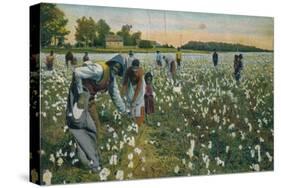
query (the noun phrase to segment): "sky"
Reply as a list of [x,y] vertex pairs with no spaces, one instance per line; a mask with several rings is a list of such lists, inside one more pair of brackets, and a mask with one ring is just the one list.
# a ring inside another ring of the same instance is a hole
[[168,43],[178,47],[190,41],[201,41],[206,42],[210,41],[219,42],[237,43],[254,46],[260,48],[272,50],[273,48],[274,26],[274,18],[268,17],[240,16],[236,15],[216,14],[174,11],[137,9],[104,7],[98,6],[73,5],[61,4],[57,4],[57,7],[63,11],[68,21],[66,28],[71,31],[66,40],[71,43],[75,43],[75,32],[76,20],[84,16],[91,17],[96,21],[103,19],[109,24],[113,32],[119,31],[123,25],[128,24],[132,25],[132,32],[141,31],[142,33],[142,39],[154,40],[162,44]]

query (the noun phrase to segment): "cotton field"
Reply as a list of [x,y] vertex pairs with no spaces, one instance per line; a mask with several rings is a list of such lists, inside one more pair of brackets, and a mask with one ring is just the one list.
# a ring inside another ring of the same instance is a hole
[[[47,71],[44,66],[45,54],[41,54],[41,91],[40,95],[41,105],[41,150],[42,180],[45,185],[57,184],[112,180],[120,180],[177,176],[211,175],[216,174],[273,170],[274,153],[273,148],[274,131],[273,126],[273,53],[244,53],[244,68],[241,74],[241,80],[238,84],[233,76],[233,59],[234,53],[219,53],[219,66],[215,69],[211,62],[211,54],[183,54],[183,66],[177,70],[177,77],[175,82],[167,78],[167,69],[155,67],[155,54],[135,54],[135,58],[139,58],[145,71],[151,71],[154,76],[153,82],[155,106],[156,112],[148,117],[144,125],[139,127],[128,117],[118,113],[107,93],[98,94],[96,100],[97,110],[101,124],[98,128],[98,144],[102,160],[102,165],[98,172],[92,172],[81,164],[76,153],[76,144],[65,122],[65,113],[68,91],[71,81],[72,71],[65,68],[64,55],[57,54],[53,71]],[[90,59],[94,61],[110,59],[114,54],[90,54]],[[75,54],[80,63],[83,54]]]

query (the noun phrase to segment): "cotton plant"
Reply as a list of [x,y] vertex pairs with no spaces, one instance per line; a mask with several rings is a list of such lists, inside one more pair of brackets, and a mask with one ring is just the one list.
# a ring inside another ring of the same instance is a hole
[[[265,83],[263,80],[267,80],[269,84],[273,82],[271,72],[266,75],[261,73],[261,68],[256,65],[247,64],[243,73],[246,77],[238,86],[232,76],[233,57],[228,54],[223,54],[226,61],[219,71],[225,74],[216,79],[215,73],[205,56],[190,55],[190,61],[183,68],[178,77],[180,85],[172,85],[161,73],[154,77],[155,106],[156,112],[152,117],[154,124],[148,128],[158,133],[174,134],[175,141],[172,145],[168,145],[166,151],[159,135],[144,139],[144,146],[139,146],[139,127],[133,123],[123,119],[122,115],[117,111],[107,93],[98,94],[96,98],[96,105],[99,112],[110,111],[112,118],[106,122],[101,121],[104,132],[99,144],[103,161],[103,168],[90,175],[100,180],[119,180],[137,178],[136,168],[144,173],[149,172],[145,165],[151,161],[146,156],[146,143],[157,152],[161,151],[161,157],[168,157],[168,151],[180,143],[180,151],[173,156],[178,163],[171,163],[170,170],[175,174],[197,175],[203,165],[206,174],[214,174],[218,172],[229,172],[226,166],[232,164],[228,163],[227,156],[235,154],[247,155],[249,159],[243,168],[248,170],[261,171],[273,162],[273,152],[267,138],[275,136],[272,125],[272,107],[268,105],[274,93],[269,89],[264,90],[258,86]],[[57,126],[53,129],[63,132],[61,138],[69,135],[68,127],[64,121],[64,112],[67,101],[68,89],[71,82],[71,71],[66,72],[64,66],[64,58],[58,54],[59,64],[55,65],[55,71],[49,74],[45,74],[46,70],[42,70],[43,91],[39,94],[42,102],[42,109],[41,116],[44,128],[50,123]],[[47,160],[45,168],[52,172],[53,178],[57,175],[56,171],[65,168],[71,169],[79,167],[81,163],[78,158],[73,142],[69,144],[72,139],[64,139],[64,144],[55,145],[53,150],[48,150],[44,156]],[[225,143],[222,147],[219,156],[216,152],[218,146],[216,142],[222,138]],[[261,115],[257,118],[249,116],[247,110]],[[239,102],[244,99],[248,101],[248,106],[242,106]],[[149,69],[150,65],[144,62],[145,71]],[[258,135],[254,143],[250,142],[254,139],[254,135]],[[166,122],[161,119],[169,115]],[[149,57],[144,60],[149,61],[153,57]],[[211,135],[218,135],[211,139]],[[87,172],[79,168],[82,173]],[[247,111],[244,115],[241,111]],[[268,61],[272,61],[269,56]]]

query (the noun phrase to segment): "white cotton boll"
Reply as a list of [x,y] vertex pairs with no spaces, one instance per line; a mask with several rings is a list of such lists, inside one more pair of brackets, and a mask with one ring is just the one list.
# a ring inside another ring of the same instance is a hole
[[46,112],[42,112],[42,115],[45,119],[46,116]]
[[141,162],[144,163],[146,162],[146,158],[145,157],[141,157]]
[[261,155],[260,150],[260,148],[261,150],[260,145],[256,145],[255,148],[256,151],[257,149],[258,158],[258,162],[261,162],[262,158],[261,160]]
[[176,128],[176,131],[179,132],[180,132],[180,128]]
[[139,148],[135,148],[134,151],[136,154],[141,155],[139,154],[143,151]]
[[60,112],[56,113],[56,116],[61,116],[62,114],[63,113]]
[[[115,151],[113,150],[118,151],[118,147],[115,145],[112,146],[112,151]],[[114,142],[117,143],[117,142],[118,141]]]
[[180,169],[178,165],[174,167],[174,173],[178,174],[178,173]]
[[48,186],[51,185],[52,174],[49,170],[45,170],[44,174],[43,175],[43,182],[46,183],[44,184]]
[[209,167],[210,160],[208,155],[202,154],[203,161],[205,164],[206,169],[210,168]]
[[70,152],[69,156],[71,157],[69,158],[73,158],[75,156],[75,152]]
[[247,124],[249,128],[249,132],[253,131],[252,130],[252,126],[251,123],[249,123]]
[[191,162],[188,163],[188,167],[191,171],[193,168],[193,163]]
[[130,161],[128,165],[128,168],[133,168],[134,166],[133,161]]
[[261,136],[259,139],[262,144],[264,141],[264,140]]
[[255,150],[253,149],[249,152],[251,152],[251,157],[254,158],[255,156]]
[[157,122],[157,126],[160,127],[161,123],[159,122]]
[[110,170],[106,168],[103,168],[100,172],[99,174],[101,182],[102,181],[108,180],[107,179],[107,178],[110,174]]
[[133,159],[133,153],[129,153],[131,154],[128,154],[128,159],[131,160]]
[[212,141],[209,141],[208,146],[209,149],[212,149]]
[[185,165],[186,164],[186,160],[184,159],[182,159],[182,164]]
[[117,165],[117,160],[118,162],[117,155],[113,155],[111,156],[109,161],[110,165]]
[[225,162],[218,157],[215,158],[216,161],[218,166],[220,166],[224,167],[225,166]]
[[229,125],[228,129],[231,130],[235,128],[235,124],[233,123],[230,125]]
[[272,162],[273,158],[269,153],[270,152],[266,152],[266,156],[268,157],[269,162]]
[[250,170],[251,169],[255,171],[260,171],[260,167],[259,164],[253,164],[250,166]]
[[49,160],[54,163],[55,163],[55,158],[54,154],[51,154]]
[[63,160],[61,157],[57,160],[57,165],[60,166],[62,166],[64,161]]
[[115,131],[113,134],[113,138],[116,139],[118,138],[118,135]]
[[123,170],[118,170],[115,177],[116,177],[117,180],[123,180],[124,178],[124,174]]
[[226,146],[226,153],[228,153],[230,148],[229,146]]
[[54,115],[52,118],[55,123],[57,122],[57,119]]
[[72,160],[72,165],[73,165],[78,162],[79,162],[79,159],[76,158]]
[[239,131],[241,135],[241,140],[244,140],[245,138],[245,134],[247,134],[242,131]]
[[192,158],[194,154],[193,153],[195,146],[195,140],[191,139],[193,140],[190,140],[190,145],[191,145],[189,149],[186,153],[190,158]]
[[108,129],[109,134],[110,133],[115,131],[114,128],[110,127]]
[[109,152],[111,148],[109,144],[107,142],[106,147]]
[[124,143],[125,142],[121,141],[120,142],[119,148],[122,149],[123,149],[124,145]]
[[128,145],[134,147],[135,147],[135,138],[133,136],[129,138]]
[[243,146],[241,145],[239,145],[239,150],[242,150],[243,148]]

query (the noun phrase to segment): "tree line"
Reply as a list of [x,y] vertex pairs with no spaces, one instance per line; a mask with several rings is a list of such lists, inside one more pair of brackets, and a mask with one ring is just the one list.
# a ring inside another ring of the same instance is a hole
[[269,52],[270,50],[263,49],[255,47],[256,46],[251,46],[239,44],[226,43],[220,42],[207,42],[193,41],[189,41],[188,43],[180,47],[183,49],[196,50],[212,51],[215,49],[218,51],[230,51],[237,52],[235,51],[246,52]]
[[[77,47],[105,47],[105,41],[107,35],[115,35],[120,36],[123,40],[124,45],[131,46],[136,46],[141,39],[141,31],[132,32],[132,25],[126,24],[122,26],[120,30],[115,33],[111,31],[111,27],[106,22],[104,19],[100,19],[96,22],[92,17],[87,17],[83,16],[83,17],[76,20],[75,35],[76,44],[74,45]],[[65,28],[68,21],[65,17],[64,12],[59,9],[55,4],[41,4],[40,26],[41,30],[41,43],[43,47],[54,46],[58,47],[63,46],[71,46],[65,43],[66,36],[71,32]]]

